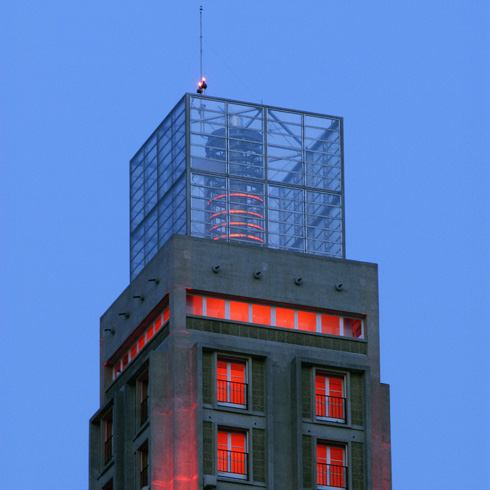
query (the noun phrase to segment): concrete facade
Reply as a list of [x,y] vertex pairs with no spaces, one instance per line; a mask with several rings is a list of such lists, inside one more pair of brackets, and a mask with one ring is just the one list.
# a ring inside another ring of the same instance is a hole
[[[90,420],[90,489],[196,489],[301,489],[334,488],[391,490],[391,466],[388,386],[380,382],[377,266],[373,264],[271,249],[236,243],[223,243],[201,238],[174,235],[157,253],[101,318],[100,333],[100,409]],[[187,297],[193,294],[287,308],[292,308],[363,319],[363,339],[213,318],[189,313],[186,307]],[[248,378],[246,407],[225,406],[217,401],[216,368],[218,359],[238,359],[246,366]],[[315,373],[328,373],[343,379],[345,394],[345,418],[341,423],[316,416],[315,409]],[[231,475],[217,469],[217,431],[233,430],[246,436],[246,475]],[[319,485],[316,454],[319,443],[333,444],[344,449],[346,472],[341,484]],[[114,367],[139,340],[156,316],[168,307],[168,319],[127,364],[115,378]],[[140,391],[148,387],[148,419],[141,423]],[[141,479],[142,465],[149,482]]]

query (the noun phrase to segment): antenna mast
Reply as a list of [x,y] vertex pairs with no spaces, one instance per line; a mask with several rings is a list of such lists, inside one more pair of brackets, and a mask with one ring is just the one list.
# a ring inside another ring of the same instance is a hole
[[202,42],[203,38],[202,31],[202,14],[203,8],[204,7],[200,6],[200,78],[201,76],[200,81],[198,84],[197,94],[203,94],[205,89],[207,88],[206,79],[203,75],[203,49]]
[[201,5],[200,8],[200,76],[202,80],[203,72],[203,54],[202,41],[203,37],[202,32],[202,13],[203,9]]

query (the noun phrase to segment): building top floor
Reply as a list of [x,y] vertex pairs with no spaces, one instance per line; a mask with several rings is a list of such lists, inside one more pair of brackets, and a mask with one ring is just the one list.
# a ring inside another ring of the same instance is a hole
[[186,94],[130,161],[130,248],[131,278],[135,277],[169,238],[173,234],[191,235],[224,242],[232,241],[273,248],[340,258],[345,258],[343,179],[343,118],[190,94]]
[[[134,348],[136,354],[142,333],[148,328],[152,328],[151,337],[168,321],[172,329],[185,328],[188,316],[202,316],[228,323],[260,326],[262,330],[286,329],[294,330],[287,335],[307,335],[321,337],[341,336],[350,339],[342,342],[359,343],[363,346],[341,348],[347,351],[364,353],[375,359],[379,358],[378,333],[378,293],[376,264],[281,251],[237,243],[223,243],[199,238],[175,235],[164,246],[103,315],[100,327],[101,349],[101,364],[112,367]],[[319,340],[319,344],[329,349],[327,340]]]

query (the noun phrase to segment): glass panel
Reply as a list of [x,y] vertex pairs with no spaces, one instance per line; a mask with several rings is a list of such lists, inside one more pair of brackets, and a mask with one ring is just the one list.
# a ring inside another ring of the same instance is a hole
[[225,112],[225,103],[220,101],[213,100],[207,99],[203,99],[193,96],[191,99],[191,107],[194,108],[205,109],[220,112]]
[[313,332],[316,332],[316,313],[303,311],[298,311],[298,329],[301,330]]
[[186,313],[189,314],[193,315],[202,316],[203,314],[203,298],[199,296],[197,296],[187,295],[186,302]]
[[206,300],[206,315],[209,317],[220,318],[225,319],[225,299],[211,298],[207,297]]
[[301,149],[302,147],[302,142],[301,137],[287,135],[285,134],[278,135],[278,134],[269,133],[268,138],[268,144],[273,145],[296,148]]
[[263,305],[252,304],[252,315],[253,319],[252,322],[255,323],[265,325],[271,325],[271,307]]
[[294,329],[294,310],[276,307],[275,310],[276,322],[276,326],[286,328]]
[[239,302],[235,301],[230,301],[230,320],[245,322],[249,322],[249,307],[248,303]]
[[344,332],[344,336],[354,338],[362,338],[362,320],[349,318],[343,318]]
[[262,118],[263,113],[263,109],[261,107],[228,103],[228,111],[229,115],[234,114],[251,117],[257,118]]
[[305,115],[305,119],[304,122],[305,126],[312,126],[325,129],[338,130],[340,126],[340,120],[335,118],[330,118],[318,116]]
[[338,335],[340,334],[340,321],[339,317],[335,316],[321,314],[321,332],[325,334]]
[[296,124],[300,125],[302,122],[302,117],[301,113],[290,112],[286,111],[280,111],[269,109],[267,113],[269,121],[276,121],[287,122]]

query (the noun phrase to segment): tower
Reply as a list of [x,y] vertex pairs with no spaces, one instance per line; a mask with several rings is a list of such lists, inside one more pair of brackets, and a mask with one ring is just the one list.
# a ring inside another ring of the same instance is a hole
[[342,118],[195,95],[186,94],[141,148],[130,162],[130,284],[101,318],[101,365],[100,408],[90,421],[90,489],[300,489],[333,488],[391,490],[391,470],[388,386],[380,382],[377,274],[376,264],[345,260]]

